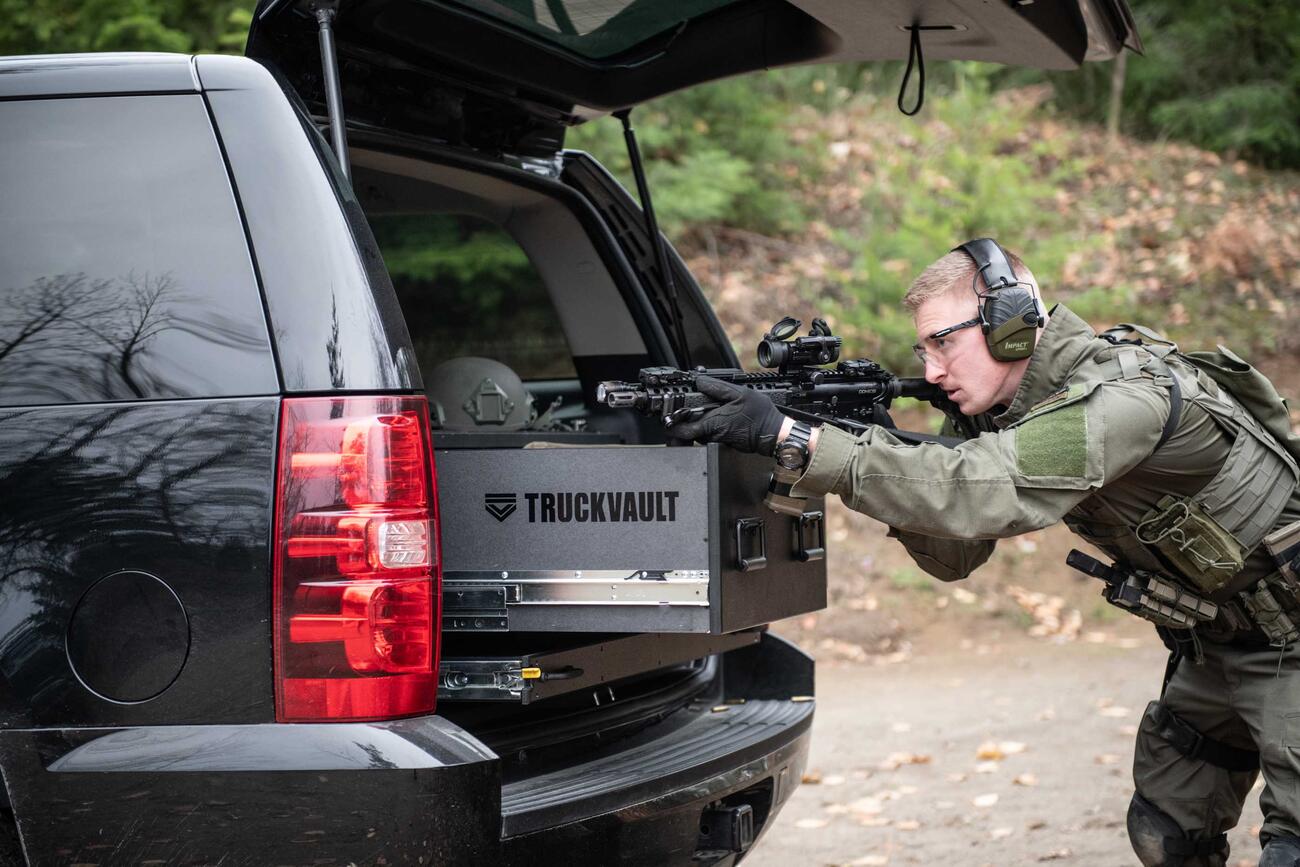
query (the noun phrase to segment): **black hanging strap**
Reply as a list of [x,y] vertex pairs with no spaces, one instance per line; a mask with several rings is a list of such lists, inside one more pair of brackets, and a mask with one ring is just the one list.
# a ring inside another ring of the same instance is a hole
[[[919,112],[924,102],[925,80],[925,70],[920,37],[921,25],[915,24],[907,28],[911,33],[908,63],[901,83],[897,101],[898,108],[904,115],[913,116]],[[915,103],[911,110],[904,107],[904,95],[915,64],[918,72],[918,88]]]

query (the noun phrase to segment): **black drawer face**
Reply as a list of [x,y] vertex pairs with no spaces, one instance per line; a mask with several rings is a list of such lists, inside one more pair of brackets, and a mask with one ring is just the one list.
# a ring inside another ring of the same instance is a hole
[[802,519],[776,514],[762,504],[772,460],[712,446],[683,448],[624,446],[438,450],[437,457],[444,581],[444,631],[729,632],[825,607],[826,592],[822,500],[809,500]]

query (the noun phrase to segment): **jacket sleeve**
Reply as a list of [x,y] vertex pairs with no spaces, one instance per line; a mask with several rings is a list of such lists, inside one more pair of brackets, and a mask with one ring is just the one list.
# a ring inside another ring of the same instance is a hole
[[[951,582],[964,579],[987,561],[992,554],[996,544],[994,540],[963,540],[939,538],[928,535],[900,530],[896,527],[890,527],[888,535],[899,540],[914,562],[928,574],[945,582]],[[950,418],[940,431],[941,435],[952,437],[960,436]],[[984,415],[975,420],[979,430],[997,430]]]
[[946,582],[956,581],[966,578],[977,568],[985,563],[993,552],[996,542],[992,540],[961,540],[941,538],[891,527],[888,535],[899,540],[917,565],[932,576]]
[[833,427],[824,427],[807,471],[794,486],[794,495],[838,494],[848,506],[908,533],[955,540],[994,540],[1051,526],[1096,489],[1123,475],[1152,453],[1168,411],[1168,392],[1134,382],[1077,385],[1032,409],[1016,426],[974,438],[951,448],[935,443],[910,444],[900,441],[883,428],[873,427],[856,437]]

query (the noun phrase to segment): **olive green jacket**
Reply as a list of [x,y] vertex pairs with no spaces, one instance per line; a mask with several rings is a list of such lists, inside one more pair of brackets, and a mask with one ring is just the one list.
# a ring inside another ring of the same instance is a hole
[[[1112,555],[1140,568],[1159,569],[1161,564],[1137,541],[1132,529],[1166,494],[1193,495],[1212,479],[1227,457],[1233,441],[1195,400],[1199,388],[1220,394],[1213,382],[1187,366],[1180,376],[1185,402],[1174,434],[1155,451],[1170,410],[1169,384],[1149,375],[1107,382],[1102,367],[1118,350],[1060,304],[1052,312],[1010,406],[992,419],[997,428],[952,448],[937,444],[907,444],[877,426],[857,436],[824,426],[809,466],[793,490],[798,495],[838,494],[849,507],[887,523],[922,568],[945,581],[963,578],[989,558],[997,539],[1030,532],[1064,519],[1070,528]],[[1236,590],[1272,569],[1266,553],[1255,551],[1230,589]],[[1300,517],[1300,497],[1293,496],[1282,517],[1290,522]]]

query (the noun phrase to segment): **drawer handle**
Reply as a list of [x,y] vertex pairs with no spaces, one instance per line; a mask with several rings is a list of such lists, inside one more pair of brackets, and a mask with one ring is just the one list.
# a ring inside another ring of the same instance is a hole
[[794,522],[795,542],[795,558],[802,562],[806,562],[825,559],[825,527],[824,512],[807,512],[799,516]]
[[755,571],[766,567],[767,563],[765,520],[757,518],[741,518],[736,521],[735,528],[737,559],[738,568],[743,572]]

